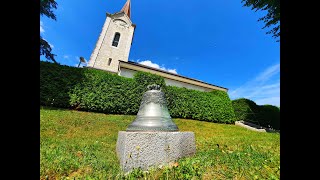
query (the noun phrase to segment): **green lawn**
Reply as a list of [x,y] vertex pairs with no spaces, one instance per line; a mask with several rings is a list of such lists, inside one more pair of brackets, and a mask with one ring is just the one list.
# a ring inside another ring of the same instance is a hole
[[280,133],[264,133],[252,131],[246,129],[238,126],[212,123],[192,120],[180,119],[173,119],[181,131],[191,131],[195,132],[197,152],[195,156],[179,160],[175,167],[159,169],[154,169],[147,172],[142,172],[137,170],[125,176],[120,169],[118,160],[115,151],[118,131],[125,130],[128,124],[134,120],[136,116],[118,115],[110,115],[98,113],[92,113],[42,107],[40,109],[40,179],[153,179],[280,179]]

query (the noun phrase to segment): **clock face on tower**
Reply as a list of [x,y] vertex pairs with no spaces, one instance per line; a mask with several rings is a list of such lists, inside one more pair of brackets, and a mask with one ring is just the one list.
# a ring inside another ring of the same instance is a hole
[[114,23],[120,27],[128,27],[128,24],[124,21],[120,19],[116,19],[115,18]]

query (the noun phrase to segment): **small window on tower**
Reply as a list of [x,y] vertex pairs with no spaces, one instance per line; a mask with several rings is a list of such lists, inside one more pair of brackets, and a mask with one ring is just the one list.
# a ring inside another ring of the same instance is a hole
[[119,42],[120,37],[120,33],[117,32],[117,34],[116,32],[113,40],[112,45],[113,46],[117,47]]
[[109,58],[108,62],[108,66],[110,66],[112,59],[113,58]]

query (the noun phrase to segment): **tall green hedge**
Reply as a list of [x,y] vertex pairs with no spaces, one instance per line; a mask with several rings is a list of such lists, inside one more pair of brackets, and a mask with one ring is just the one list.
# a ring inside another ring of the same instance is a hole
[[79,82],[71,91],[69,91],[70,100],[69,102],[72,108],[80,110],[92,111],[99,112],[115,114],[131,114],[135,112],[138,107],[137,104],[138,103],[137,96],[135,96],[137,89],[135,85],[135,80],[127,78],[123,78],[115,74],[107,73],[101,70],[87,69],[83,74],[83,81]]
[[259,124],[257,117],[257,116],[259,113],[259,106],[253,101],[249,99],[243,98],[238,98],[240,99],[233,100],[232,103],[234,110],[235,116],[236,114],[237,121],[246,121],[251,122],[257,124]]
[[274,129],[280,130],[280,108],[277,107],[272,105],[257,105],[254,101],[244,98],[238,98],[240,99],[233,100],[232,103],[236,117],[237,121],[241,121],[241,120],[254,123],[265,127],[270,127]]
[[261,125],[266,127],[270,126],[274,129],[280,130],[280,108],[277,107],[272,105],[261,105],[260,107],[259,105],[260,111],[257,118]]
[[166,96],[167,98],[168,108],[172,117],[179,117],[206,121],[224,123],[232,123],[235,121],[235,117],[231,102],[226,92],[215,90],[211,92],[204,92],[182,88],[175,87],[171,86],[167,86]]
[[70,67],[68,66],[62,66],[57,64],[46,62],[40,61],[40,105],[59,107],[66,108],[70,107],[70,102],[69,104],[70,97],[68,93],[73,89],[75,85],[79,83],[83,78],[83,74],[86,69]]
[[226,92],[221,91],[203,92],[170,86],[166,86],[164,78],[150,73],[138,72],[134,75],[134,78],[126,78],[100,70],[85,68],[78,68],[53,64],[48,62],[40,62],[40,104],[42,105],[76,109],[79,110],[99,112],[114,114],[127,114],[136,115],[138,111],[143,94],[146,90],[147,85],[155,83],[160,85],[166,96],[169,111],[171,116],[177,118],[187,118],[205,121],[221,123],[234,123],[235,117],[231,101]]

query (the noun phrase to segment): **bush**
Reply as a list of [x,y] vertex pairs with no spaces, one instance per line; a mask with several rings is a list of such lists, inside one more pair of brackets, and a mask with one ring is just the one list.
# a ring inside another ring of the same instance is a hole
[[143,72],[137,72],[133,79],[123,77],[100,70],[88,68],[78,68],[58,65],[46,62],[40,62],[41,71],[40,72],[40,104],[42,105],[76,109],[78,110],[100,112],[114,114],[127,114],[136,115],[138,111],[143,94],[146,90],[147,85],[154,84],[160,85],[166,96],[168,108],[171,116],[175,118],[185,118],[222,123],[234,123],[235,119],[235,115],[233,110],[231,101],[226,92],[216,90],[211,92],[202,92],[179,87],[166,86],[163,77],[149,73]]
[[261,105],[263,106],[259,106],[260,110],[260,113],[259,113],[257,118],[261,125],[267,127],[271,126],[270,127],[277,130],[280,130],[280,110],[278,107],[271,105]]
[[171,86],[167,86],[166,96],[167,98],[168,108],[172,117],[193,119],[207,121],[211,122],[228,123],[234,123],[235,117],[231,102],[226,92],[215,90],[211,92],[204,92],[182,88],[175,87]]
[[266,127],[270,127],[274,129],[280,130],[280,108],[272,105],[258,105],[253,101],[245,98],[241,98],[239,99],[233,100],[232,103],[237,122],[238,121],[245,121],[260,125]]
[[260,124],[259,123],[257,119],[257,115],[259,112],[259,106],[253,101],[245,98],[241,98],[232,101],[232,105],[234,109],[234,111],[237,121],[244,121],[251,122],[256,124]]
[[136,95],[137,88],[133,79],[125,78],[119,76],[115,74],[108,73],[104,71],[100,70],[92,69],[87,69],[84,71],[83,78],[84,80],[76,85],[69,93],[70,97],[70,106],[75,109],[89,111],[101,112],[105,113],[116,114],[131,114],[136,113],[139,107],[139,102]]
[[66,66],[62,66],[57,64],[41,61],[40,62],[40,105],[59,107],[66,108],[71,107],[69,102],[70,98],[68,92],[70,92],[79,81],[81,81],[84,69]]

